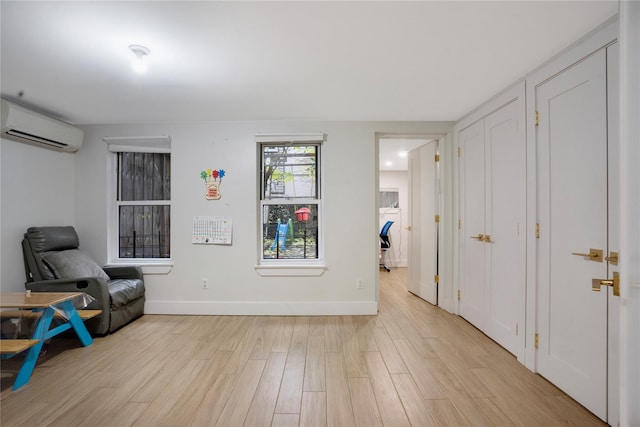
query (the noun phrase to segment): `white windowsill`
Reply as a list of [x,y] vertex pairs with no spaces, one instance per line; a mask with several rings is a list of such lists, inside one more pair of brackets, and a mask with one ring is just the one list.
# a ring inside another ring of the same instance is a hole
[[278,265],[275,264],[271,265],[256,265],[255,268],[256,272],[261,276],[265,277],[274,276],[321,276],[327,268],[325,264],[309,265]]
[[111,262],[106,265],[108,267],[131,266],[140,266],[144,275],[166,275],[171,271],[173,267],[173,261],[153,262],[148,262],[138,260],[138,262],[132,261],[117,261]]

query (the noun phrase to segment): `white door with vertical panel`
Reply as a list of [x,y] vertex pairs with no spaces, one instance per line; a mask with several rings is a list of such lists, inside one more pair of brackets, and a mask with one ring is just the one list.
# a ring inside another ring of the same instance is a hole
[[408,153],[409,167],[409,222],[408,233],[409,241],[408,245],[409,251],[408,262],[407,287],[409,291],[431,303],[437,306],[437,283],[433,280],[437,272],[437,224],[434,219],[437,212],[437,164],[434,159],[437,152],[437,141],[431,141],[426,144]]
[[526,260],[525,220],[526,216],[526,151],[524,134],[525,130],[519,121],[518,108],[520,104],[514,101],[486,117],[484,121],[485,137],[485,158],[486,210],[485,227],[486,269],[487,291],[485,295],[485,305],[487,312],[487,334],[513,354],[517,353],[521,340],[517,326],[520,314],[525,306]]
[[484,120],[481,120],[461,131],[458,136],[460,150],[463,154],[460,159],[461,208],[460,253],[460,315],[480,329],[484,331],[487,326],[486,316],[485,259],[485,245],[484,241],[485,225],[485,173]]
[[525,147],[524,128],[520,122],[522,100],[514,99],[458,133],[460,150],[461,216],[460,247],[461,261],[460,282],[460,314],[513,354],[523,347],[524,341],[518,330],[518,325],[524,309],[526,246],[525,233],[526,203]]
[[[536,357],[539,372],[603,420],[607,420],[607,311],[609,290],[605,287],[601,292],[592,292],[592,278],[607,278],[608,263],[604,261],[608,248],[608,215],[606,50],[602,49],[536,88],[536,106],[539,116],[537,131],[539,210],[540,236],[538,243],[538,319],[539,349]],[[602,250],[602,255],[588,255],[592,249]]]

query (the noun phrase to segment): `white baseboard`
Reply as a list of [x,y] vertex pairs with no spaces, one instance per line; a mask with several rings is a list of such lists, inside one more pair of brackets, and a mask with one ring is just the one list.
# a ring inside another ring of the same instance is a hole
[[145,303],[144,314],[153,314],[194,315],[272,315],[276,316],[337,315],[377,315],[377,305],[375,301],[346,302],[342,301],[322,302],[228,302],[177,301],[147,301]]
[[406,268],[408,267],[408,263],[407,259],[391,259],[386,261],[386,265],[392,268]]

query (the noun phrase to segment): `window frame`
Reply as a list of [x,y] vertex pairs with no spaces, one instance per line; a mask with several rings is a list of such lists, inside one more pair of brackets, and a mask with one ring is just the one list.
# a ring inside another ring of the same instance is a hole
[[[173,266],[173,246],[172,226],[169,227],[170,239],[169,247],[170,257],[166,258],[120,258],[119,253],[119,214],[120,206],[168,206],[172,213],[172,190],[170,191],[169,200],[132,200],[124,201],[119,200],[119,184],[118,153],[125,152],[150,153],[171,154],[170,146],[171,138],[166,136],[158,137],[106,137],[102,139],[107,143],[109,152],[107,169],[109,176],[107,188],[107,195],[109,207],[107,218],[107,237],[108,265],[138,265],[142,267],[144,274],[167,274]],[[170,171],[173,176],[172,165]]]
[[[259,229],[257,247],[257,260],[256,271],[263,276],[314,276],[321,275],[326,268],[324,258],[324,244],[323,187],[323,153],[324,133],[317,134],[256,134],[257,168],[257,225]],[[312,259],[276,259],[264,258],[264,206],[271,205],[317,205],[317,257]],[[283,197],[277,197],[265,198],[263,153],[264,146],[309,146],[316,145],[316,198],[298,198],[294,199]]]

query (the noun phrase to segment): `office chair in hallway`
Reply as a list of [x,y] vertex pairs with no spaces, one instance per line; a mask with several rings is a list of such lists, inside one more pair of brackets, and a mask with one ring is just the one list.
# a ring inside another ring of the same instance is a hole
[[389,273],[390,269],[386,264],[386,253],[389,248],[391,248],[391,243],[389,233],[390,226],[395,222],[391,221],[387,221],[382,228],[379,235],[380,239],[380,267],[385,269]]

